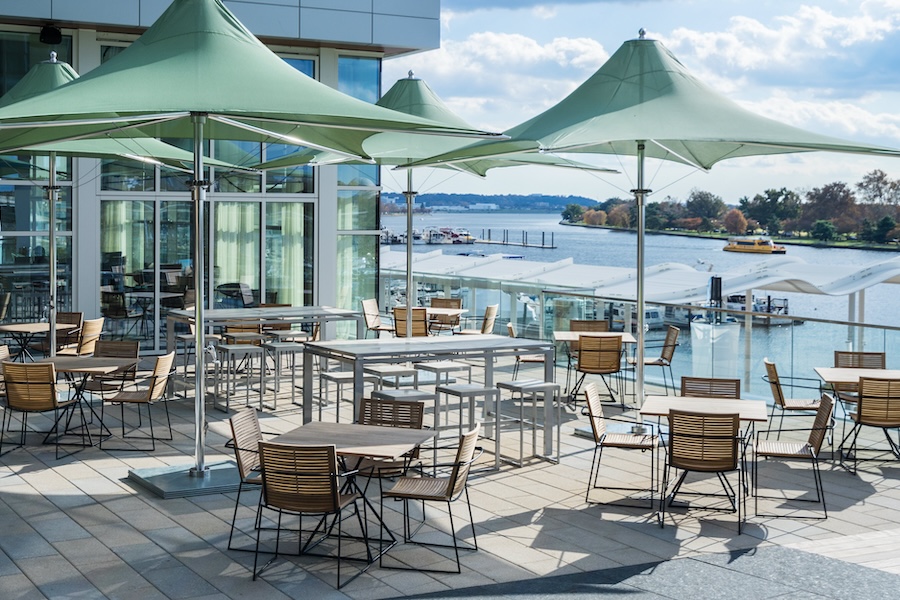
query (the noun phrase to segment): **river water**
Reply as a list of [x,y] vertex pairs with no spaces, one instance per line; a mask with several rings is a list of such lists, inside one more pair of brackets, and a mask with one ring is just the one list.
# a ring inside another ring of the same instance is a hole
[[[506,229],[510,240],[521,241],[526,231],[529,243],[540,243],[542,238],[549,244],[552,236],[555,249],[529,248],[489,244],[424,246],[416,245],[413,251],[422,252],[442,249],[446,254],[469,251],[520,255],[529,260],[552,262],[571,257],[576,263],[620,267],[635,267],[636,237],[635,233],[560,225],[559,213],[432,213],[414,216],[414,229],[421,230],[427,227],[458,227],[467,229],[477,238],[487,237],[489,229],[491,239],[502,239]],[[711,275],[761,260],[758,255],[723,252],[723,240],[648,234],[645,238],[645,261],[647,266],[668,262],[682,263],[704,271],[711,269]],[[862,266],[894,258],[897,254],[879,251],[821,248],[788,245],[787,254],[813,264],[825,264]],[[847,320],[847,296],[826,296],[777,292],[775,296],[789,298],[790,313],[798,316],[837,320]],[[866,291],[866,321],[873,324],[897,325],[896,296],[900,290],[896,285],[876,285]],[[405,216],[382,216],[382,226],[396,233],[404,232],[406,227]]]

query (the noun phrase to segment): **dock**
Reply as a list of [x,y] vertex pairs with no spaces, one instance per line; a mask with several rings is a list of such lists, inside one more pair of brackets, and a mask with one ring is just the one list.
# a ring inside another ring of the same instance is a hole
[[[510,230],[504,229],[500,230],[484,229],[483,228],[481,238],[475,240],[475,243],[535,248],[552,249],[557,248],[554,242],[554,232],[539,232],[541,242],[529,241],[529,231],[513,232],[511,233],[520,235],[511,235]],[[533,231],[531,240],[536,239]]]

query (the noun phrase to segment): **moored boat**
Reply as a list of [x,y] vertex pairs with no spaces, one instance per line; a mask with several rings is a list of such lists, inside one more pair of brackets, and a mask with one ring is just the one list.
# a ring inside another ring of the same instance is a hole
[[786,254],[786,249],[784,246],[775,244],[770,238],[759,236],[738,236],[738,237],[729,237],[726,245],[723,250],[731,252],[737,252],[761,254]]

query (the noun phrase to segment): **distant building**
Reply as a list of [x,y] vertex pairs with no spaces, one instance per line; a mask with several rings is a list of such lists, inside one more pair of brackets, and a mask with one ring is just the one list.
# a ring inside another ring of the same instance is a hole
[[475,203],[469,205],[468,209],[471,211],[494,211],[499,210],[499,205],[492,203]]

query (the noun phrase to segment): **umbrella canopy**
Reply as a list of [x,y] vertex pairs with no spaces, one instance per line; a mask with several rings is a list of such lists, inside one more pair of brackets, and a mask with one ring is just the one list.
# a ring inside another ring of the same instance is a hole
[[[379,164],[401,166],[438,154],[467,146],[471,141],[457,137],[429,137],[399,132],[386,132],[374,135],[362,142],[365,152]],[[444,124],[449,128],[472,128],[469,124],[453,112],[427,84],[424,80],[417,78],[411,70],[407,78],[398,80],[378,101],[377,105]],[[548,154],[531,153],[509,157],[476,159],[438,166],[466,172],[483,177],[490,168],[520,166],[554,166],[613,173],[618,172]],[[305,164],[318,165],[346,161],[344,157],[329,151],[305,150],[260,164],[255,167],[263,170]],[[407,201],[407,303],[412,302],[411,292],[415,289],[412,274],[412,214],[414,193],[412,182],[412,170],[407,172],[407,189],[404,193]],[[412,335],[412,320],[407,320],[407,337]]]
[[[325,148],[363,157],[362,141],[374,132],[386,130],[424,130],[446,133],[448,125],[393,112],[350,97],[304,75],[269,50],[217,0],[175,0],[158,20],[134,43],[112,59],[71,83],[29,102],[0,109],[0,151],[67,138],[83,137],[102,131],[115,131],[115,135],[184,138],[194,137],[190,114],[208,115],[204,136],[218,139],[274,141]],[[485,134],[461,127],[448,128],[462,135]],[[140,133],[124,132],[123,128],[140,128]]]
[[596,73],[560,102],[541,114],[505,132],[509,140],[477,143],[458,150],[418,162],[412,165],[450,164],[480,157],[506,157],[537,151],[593,153],[637,156],[638,162],[635,195],[638,209],[637,228],[637,312],[638,340],[636,362],[637,397],[643,399],[644,314],[644,199],[649,190],[644,189],[644,158],[649,157],[673,161],[705,169],[724,159],[761,155],[800,152],[823,151],[900,156],[900,150],[857,143],[806,131],[747,111],[699,81],[659,42],[643,38],[643,30],[640,39],[625,42]]
[[[359,101],[303,75],[268,49],[226,9],[220,0],[174,0],[156,22],[128,48],[87,74],[46,94],[0,109],[0,152],[58,140],[93,137],[105,132],[112,136],[192,138],[194,151],[192,188],[194,241],[194,286],[197,291],[194,317],[197,324],[204,323],[204,211],[208,181],[204,181],[204,158],[201,151],[207,138],[289,143],[321,148],[366,158],[361,142],[376,132],[395,130],[488,137],[494,134],[440,124]],[[195,409],[195,464],[190,473],[203,478],[210,473],[204,462],[205,420],[204,327],[198,326],[196,330]]]
[[[138,161],[164,164],[180,170],[187,170],[193,160],[193,153],[153,138],[117,138],[105,137],[97,139],[83,139],[63,141],[26,147],[15,151],[16,156],[29,155],[49,156],[48,179],[49,221],[54,224],[58,189],[56,185],[56,156],[66,156],[103,159],[120,157]],[[58,61],[56,52],[51,52],[49,60],[34,65],[18,83],[0,98],[0,108],[8,105],[33,99],[78,78],[78,74],[67,62]],[[49,228],[49,347],[51,356],[55,354],[56,344],[56,308],[57,274],[55,225]],[[16,172],[33,169],[33,164],[4,157],[1,162]],[[206,158],[207,162],[216,166],[234,169],[240,168],[224,162]]]

